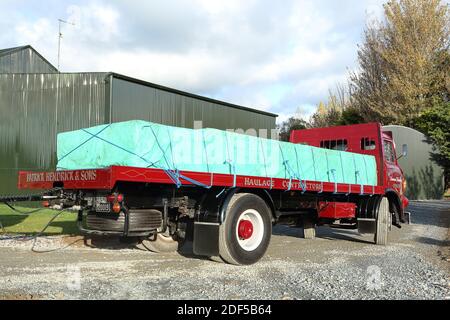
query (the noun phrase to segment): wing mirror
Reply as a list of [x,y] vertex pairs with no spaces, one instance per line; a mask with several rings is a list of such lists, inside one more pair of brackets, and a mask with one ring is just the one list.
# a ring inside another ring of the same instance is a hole
[[402,147],[402,152],[400,156],[396,158],[398,159],[397,160],[403,157],[405,157],[406,158],[408,154],[408,146],[407,144],[403,144]]

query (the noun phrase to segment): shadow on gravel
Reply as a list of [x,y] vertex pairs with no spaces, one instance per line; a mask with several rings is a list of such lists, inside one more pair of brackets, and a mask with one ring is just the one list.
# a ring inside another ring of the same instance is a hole
[[[361,235],[354,230],[350,230],[333,228],[325,226],[316,228],[316,237],[327,240],[337,240],[337,239],[350,241],[355,242],[363,243],[372,244],[373,242],[369,240],[361,239]],[[281,225],[274,226],[272,235],[283,236],[288,236],[297,238],[301,238],[302,233],[302,229],[298,228]]]
[[450,240],[439,240],[427,237],[416,237],[415,240],[416,241],[420,243],[438,246],[446,247],[450,246]]
[[367,244],[373,244],[373,241],[369,240],[361,239],[361,235],[355,231],[352,230],[338,229],[326,227],[320,227],[316,232],[316,237],[319,238],[327,240],[343,240]]
[[[145,246],[140,245],[140,239],[135,237],[126,238],[115,236],[86,236],[83,240],[83,245],[92,248],[111,250],[129,249],[141,251],[146,251],[150,252],[150,250],[146,249]],[[191,241],[187,241],[178,248],[177,253],[185,257],[193,259],[206,260],[210,260],[208,257],[195,255],[193,251],[193,246]]]

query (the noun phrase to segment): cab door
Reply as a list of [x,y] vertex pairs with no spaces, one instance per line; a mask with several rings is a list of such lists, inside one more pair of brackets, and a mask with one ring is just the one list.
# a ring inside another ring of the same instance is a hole
[[395,149],[393,141],[389,139],[383,138],[383,153],[386,171],[385,184],[388,188],[394,189],[398,194],[402,194],[402,173],[400,168],[397,162]]

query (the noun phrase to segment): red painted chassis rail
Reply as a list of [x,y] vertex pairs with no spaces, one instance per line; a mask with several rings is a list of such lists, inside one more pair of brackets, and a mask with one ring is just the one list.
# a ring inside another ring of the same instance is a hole
[[[50,189],[54,187],[56,183],[62,183],[64,189],[101,189],[112,190],[118,181],[163,184],[175,184],[165,171],[161,169],[142,168],[122,166],[112,166],[104,169],[68,170],[46,172],[26,171],[20,171],[18,179],[18,189]],[[236,175],[236,187],[268,189],[288,190],[289,186],[289,179],[284,179]],[[180,171],[182,175],[208,186],[231,187],[234,185],[234,176],[230,174],[217,174],[198,172]],[[361,185],[355,184],[349,184],[325,182],[310,181],[306,180],[306,192],[333,192],[353,194],[361,194]],[[376,186],[374,187],[365,185],[363,188],[363,194],[383,194],[384,190],[382,186]],[[298,190],[303,191],[299,180],[291,180],[291,190]],[[183,185],[193,185],[189,181],[179,178]]]

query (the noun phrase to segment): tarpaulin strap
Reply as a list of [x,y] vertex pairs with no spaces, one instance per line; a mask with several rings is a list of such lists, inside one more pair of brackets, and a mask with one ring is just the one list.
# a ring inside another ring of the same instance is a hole
[[211,185],[209,186],[198,181],[194,179],[188,177],[180,173],[179,169],[171,170],[163,169],[166,173],[171,179],[173,181],[177,188],[179,188],[183,185],[180,179],[180,178],[190,182],[190,183],[204,188],[209,189],[211,188]]
[[335,174],[336,170],[337,169],[331,169],[330,168],[329,173],[330,171],[333,177],[334,185],[334,193],[337,193],[337,182]]
[[345,195],[349,195],[351,192],[351,184],[347,185],[349,186],[348,191]]
[[224,161],[224,164],[229,164],[230,168],[231,172],[232,170],[233,178],[233,188],[236,187],[236,170],[235,165],[232,161],[232,160],[229,159]]
[[[296,159],[297,166],[301,174],[300,176],[304,176],[304,171],[303,171],[301,166],[300,163],[297,152],[297,150],[294,146],[294,148]],[[306,190],[305,191],[306,187],[306,182],[304,182],[305,184],[305,188],[302,187],[304,193]]]
[[[364,157],[362,157],[363,159],[365,170],[366,177],[369,177],[367,170],[366,158]],[[369,185],[369,182],[368,183]]]
[[263,157],[264,163],[264,167],[266,175],[266,177],[268,177],[267,168],[266,161],[265,157],[264,150],[262,142],[262,140],[258,140],[260,141],[260,147],[262,152],[261,152]]
[[82,143],[59,159],[57,160],[60,161],[76,150],[78,149],[85,144],[96,137],[98,137],[99,134],[108,128],[111,124],[109,124],[103,128],[98,132],[95,134],[93,134],[83,129],[83,131],[84,131],[91,135],[91,137],[90,137]]
[[233,175],[233,188],[236,187],[236,169],[235,165],[231,159],[230,154],[228,140],[228,133],[227,131],[223,132],[225,133],[226,146],[228,158],[224,161],[224,165],[228,163],[230,167],[230,171],[232,171]]
[[164,169],[164,171],[170,178],[176,186],[178,188],[179,188],[183,185],[182,184],[179,178],[180,178],[180,176],[178,170],[176,170]]
[[188,177],[180,173],[179,172],[179,177],[187,181],[188,181],[193,184],[204,188],[209,189],[212,187],[212,178],[211,181],[211,185],[207,185],[200,182],[194,179]]
[[[364,193],[363,189],[364,191],[363,186],[362,180],[361,178],[360,189],[360,193],[361,195]],[[358,176],[360,176],[360,174],[359,170],[357,170],[355,171],[356,179],[357,184],[358,182]]]
[[317,192],[319,193],[319,194],[323,192],[323,180],[321,183],[321,190]]
[[[207,171],[210,172],[209,167],[208,155],[207,153],[206,140],[204,134],[204,130],[202,130],[202,136],[203,146],[205,154],[206,161]],[[212,186],[212,181],[211,184]]]
[[[264,166],[266,175],[266,177],[269,177],[267,170],[267,166],[266,161],[264,150],[262,140],[260,140],[261,149],[263,157],[264,162]],[[273,179],[274,178],[270,177],[270,190],[272,190],[273,186]]]
[[315,163],[314,149],[312,148],[310,149],[311,151],[313,163],[313,167],[314,177],[317,182],[316,168]]

